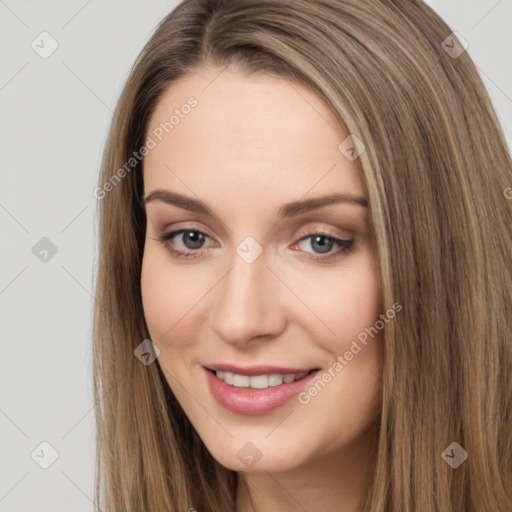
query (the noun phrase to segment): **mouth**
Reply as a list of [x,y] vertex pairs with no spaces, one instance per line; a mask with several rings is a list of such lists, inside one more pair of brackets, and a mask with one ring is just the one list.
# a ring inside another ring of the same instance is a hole
[[[290,369],[278,368],[286,373],[261,373],[270,367],[257,367],[238,369],[238,373],[228,371],[224,365],[224,369],[204,367],[207,385],[213,398],[222,406],[230,412],[247,416],[254,416],[267,414],[283,406],[300,393],[313,381],[316,375],[320,372],[320,368],[293,372],[289,372]],[[275,372],[276,367],[272,367],[272,371]],[[228,369],[234,369],[233,365]]]
[[310,370],[294,372],[288,371],[284,372],[254,373],[254,370],[241,372],[240,373],[228,371],[216,370],[205,367],[205,369],[222,381],[226,384],[235,388],[242,388],[258,390],[290,384],[304,379],[314,372],[318,371],[319,367]]

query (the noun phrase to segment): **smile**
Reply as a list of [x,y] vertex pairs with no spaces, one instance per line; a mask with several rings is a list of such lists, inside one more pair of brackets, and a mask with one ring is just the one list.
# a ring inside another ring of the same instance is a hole
[[279,386],[284,383],[291,383],[305,377],[309,372],[278,374],[266,374],[251,376],[238,374],[230,372],[216,371],[216,376],[227,384],[239,388],[265,389],[269,387]]
[[286,373],[262,373],[262,369],[240,370],[247,374],[231,372],[226,370],[215,370],[203,367],[206,377],[207,385],[213,398],[224,408],[231,412],[248,416],[254,416],[269,413],[287,403],[305,389],[318,373],[320,369]]

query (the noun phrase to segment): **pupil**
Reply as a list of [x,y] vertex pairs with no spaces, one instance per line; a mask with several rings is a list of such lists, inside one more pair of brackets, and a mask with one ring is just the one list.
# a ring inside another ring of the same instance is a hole
[[[200,248],[203,242],[203,238],[204,238],[202,234],[194,231],[190,231],[185,234],[187,235],[184,240],[185,244],[188,248],[195,249]],[[190,241],[190,246],[189,244]]]
[[[324,253],[329,252],[332,247],[332,241],[328,241],[327,243],[319,243],[318,247],[321,249],[317,252]],[[324,236],[315,236],[313,242],[313,246],[320,240],[326,240],[328,239]],[[315,247],[312,248],[316,249]]]

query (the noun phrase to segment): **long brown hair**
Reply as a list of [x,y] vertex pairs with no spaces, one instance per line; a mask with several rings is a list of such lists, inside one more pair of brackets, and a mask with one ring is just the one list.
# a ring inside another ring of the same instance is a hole
[[444,21],[430,8],[418,0],[183,0],[160,24],[136,60],[117,105],[106,145],[98,185],[99,245],[94,322],[93,373],[96,404],[97,442],[95,505],[105,511],[188,511],[234,512],[237,474],[221,466],[209,453],[172,394],[158,363],[145,366],[133,352],[148,335],[141,302],[140,279],[146,220],[141,200],[143,159],[138,152],[147,142],[147,122],[164,91],[181,77],[205,65],[268,73],[312,88],[326,101],[347,133],[356,134],[367,147],[356,161],[365,182],[378,253],[384,310],[399,301],[404,310],[384,328],[383,402],[373,483],[363,512],[402,511],[512,511],[512,203],[503,192],[512,185],[511,156],[488,95],[471,59]]

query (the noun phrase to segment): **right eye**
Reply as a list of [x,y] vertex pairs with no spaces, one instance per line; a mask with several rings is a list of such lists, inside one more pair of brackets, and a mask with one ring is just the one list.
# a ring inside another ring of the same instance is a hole
[[[184,257],[187,258],[192,257],[190,258],[200,257],[203,253],[198,249],[201,249],[206,239],[211,239],[206,234],[198,230],[185,228],[183,229],[175,230],[170,232],[166,232],[159,235],[158,240],[166,245],[166,247],[173,256],[180,258]],[[183,248],[174,248],[173,239],[177,237],[181,239],[181,243]]]

